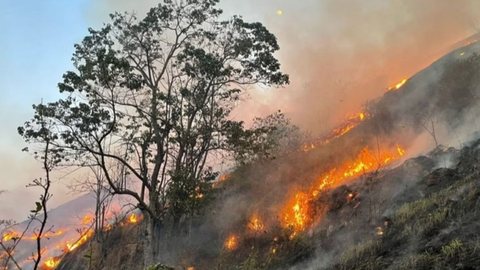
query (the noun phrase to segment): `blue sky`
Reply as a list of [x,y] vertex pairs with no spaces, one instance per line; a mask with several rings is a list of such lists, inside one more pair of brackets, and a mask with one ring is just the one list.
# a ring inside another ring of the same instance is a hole
[[7,98],[2,102],[23,106],[26,100],[37,102],[41,98],[49,98],[56,93],[52,89],[60,79],[63,72],[70,67],[70,57],[73,50],[73,44],[79,41],[86,32],[87,26],[85,19],[85,10],[88,0],[78,0],[60,1],[56,0],[28,1],[17,1],[1,0],[0,5],[2,12],[0,19],[0,24],[2,36],[0,40],[0,84],[2,96]]
[[[250,92],[251,101],[244,104],[237,114],[251,116],[273,112],[280,108],[303,128],[315,132],[321,132],[353,110],[357,110],[364,102],[382,94],[385,88],[414,73],[445,53],[445,48],[471,34],[475,27],[480,28],[480,1],[472,0],[406,0],[402,1],[370,0],[222,0],[221,5],[227,15],[240,14],[250,20],[262,21],[278,37],[281,49],[278,55],[285,71],[291,75],[292,83],[288,88],[275,91]],[[7,217],[23,219],[38,195],[38,191],[25,189],[25,185],[41,174],[40,165],[29,155],[20,151],[25,145],[16,132],[16,128],[32,116],[31,105],[44,99],[47,103],[58,98],[57,84],[63,73],[71,68],[71,58],[74,44],[81,41],[90,26],[97,26],[107,18],[108,13],[117,10],[134,10],[141,13],[158,1],[152,0],[0,0],[0,173],[0,189],[9,191],[0,195],[0,219]],[[68,180],[55,181],[53,207],[65,201],[72,196],[65,193]],[[279,9],[283,10],[283,15],[276,14]]]
[[[60,1],[56,0],[29,1],[0,0],[0,31],[1,35],[0,42],[0,140],[0,168],[3,173],[0,177],[0,190],[4,189],[8,190],[0,200],[16,200],[21,193],[25,196],[22,200],[28,202],[36,198],[38,193],[34,190],[25,190],[25,185],[39,174],[39,165],[27,154],[19,152],[24,144],[15,129],[32,115],[31,105],[42,100],[54,100],[57,96],[56,86],[64,72],[71,67],[70,59],[73,51],[73,45],[80,40],[86,32],[87,24],[85,13],[89,1],[79,0]],[[5,216],[20,218],[27,214],[22,207],[14,209],[10,203],[0,203],[0,217]]]

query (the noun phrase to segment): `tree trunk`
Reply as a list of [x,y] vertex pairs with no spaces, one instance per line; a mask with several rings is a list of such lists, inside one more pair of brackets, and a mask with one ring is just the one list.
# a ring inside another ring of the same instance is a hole
[[143,244],[144,268],[151,266],[159,262],[160,258],[159,257],[160,244],[161,240],[162,223],[157,219],[151,217],[148,213],[144,213],[144,231]]

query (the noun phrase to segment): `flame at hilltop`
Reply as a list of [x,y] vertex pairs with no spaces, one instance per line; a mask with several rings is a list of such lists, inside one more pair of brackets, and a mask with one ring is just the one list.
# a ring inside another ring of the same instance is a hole
[[408,80],[409,79],[405,78],[403,80],[393,86],[389,87],[389,91],[395,90],[399,90]]
[[323,145],[329,144],[334,140],[343,136],[347,134],[361,123],[366,120],[369,116],[367,112],[360,112],[349,116],[345,121],[335,128],[328,134],[324,137],[316,141],[303,144],[302,149],[300,149],[304,152],[308,152],[313,150]]

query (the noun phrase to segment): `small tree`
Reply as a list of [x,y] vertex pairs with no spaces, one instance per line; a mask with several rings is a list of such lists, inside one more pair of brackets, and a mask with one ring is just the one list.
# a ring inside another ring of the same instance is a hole
[[[28,124],[29,129],[25,132],[24,128],[20,128],[19,131],[28,141],[33,143],[39,147],[39,151],[34,152],[35,158],[41,160],[46,177],[36,179],[26,187],[40,187],[42,190],[39,200],[35,204],[35,209],[32,210],[27,223],[22,232],[17,234],[11,231],[12,235],[6,238],[2,237],[0,240],[0,245],[6,256],[4,262],[4,266],[7,270],[11,261],[17,269],[22,269],[20,265],[14,257],[14,252],[17,247],[34,222],[39,222],[39,227],[33,229],[36,246],[35,252],[32,256],[34,265],[33,268],[35,270],[39,268],[42,258],[42,239],[45,233],[52,229],[47,227],[48,213],[47,203],[51,197],[50,188],[51,187],[50,172],[59,161],[60,152],[51,148],[51,143],[57,136],[51,132],[51,121],[44,119],[45,111],[39,109],[36,115],[32,121]],[[2,236],[7,231],[12,230],[19,225],[11,221],[3,221],[0,221]],[[28,151],[28,147],[23,150]]]
[[[166,0],[148,12],[145,18],[139,20],[135,15],[114,13],[111,17],[112,21],[99,30],[89,29],[90,34],[75,46],[73,61],[76,70],[65,73],[63,82],[58,85],[65,97],[56,102],[35,106],[35,117],[42,111],[46,112],[45,117],[55,125],[51,130],[56,136],[51,146],[61,154],[62,163],[84,167],[98,166],[114,194],[127,195],[136,200],[145,217],[145,266],[151,265],[158,254],[162,225],[169,211],[174,208],[180,216],[187,215],[192,205],[181,201],[194,195],[209,179],[208,160],[213,152],[229,150],[228,135],[238,123],[229,119],[230,114],[240,94],[246,86],[258,84],[271,85],[283,85],[288,83],[288,76],[281,73],[279,63],[273,54],[279,49],[275,36],[259,23],[248,23],[238,17],[223,21],[218,18],[222,11],[215,7],[219,0],[197,0],[179,1]],[[27,138],[37,130],[28,123],[22,132]],[[123,168],[122,174],[118,173],[118,167]]]
[[434,141],[435,145],[435,147],[438,147],[439,145],[436,132],[436,125],[437,121],[435,115],[432,114],[434,113],[427,113],[420,123],[424,130],[431,136]]

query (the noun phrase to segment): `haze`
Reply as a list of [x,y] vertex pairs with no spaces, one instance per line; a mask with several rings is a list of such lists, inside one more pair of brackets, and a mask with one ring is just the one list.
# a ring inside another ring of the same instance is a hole
[[[291,75],[291,85],[282,89],[251,89],[250,96],[235,113],[235,117],[246,120],[281,109],[298,125],[314,134],[321,133],[347,115],[356,111],[367,101],[379,96],[390,86],[420,70],[451,49],[454,44],[477,32],[480,24],[475,18],[480,18],[480,2],[473,0],[450,1],[446,0],[403,1],[397,0],[346,1],[326,0],[225,0],[221,2],[226,15],[239,14],[250,20],[259,20],[277,35],[281,48],[279,55],[284,71]],[[71,67],[70,60],[74,43],[79,42],[86,33],[89,26],[99,27],[113,11],[134,10],[140,15],[157,1],[143,1],[114,0],[26,1],[0,0],[2,38],[0,42],[0,88],[2,96],[0,100],[0,168],[2,172],[0,190],[8,191],[0,195],[0,219],[7,218],[23,220],[37,198],[38,191],[24,188],[33,178],[41,176],[40,164],[28,154],[20,151],[25,145],[16,132],[16,128],[32,116],[31,104],[57,99],[56,85],[65,71]],[[51,207],[57,206],[72,198],[67,188],[73,177],[66,172],[57,174]]]

